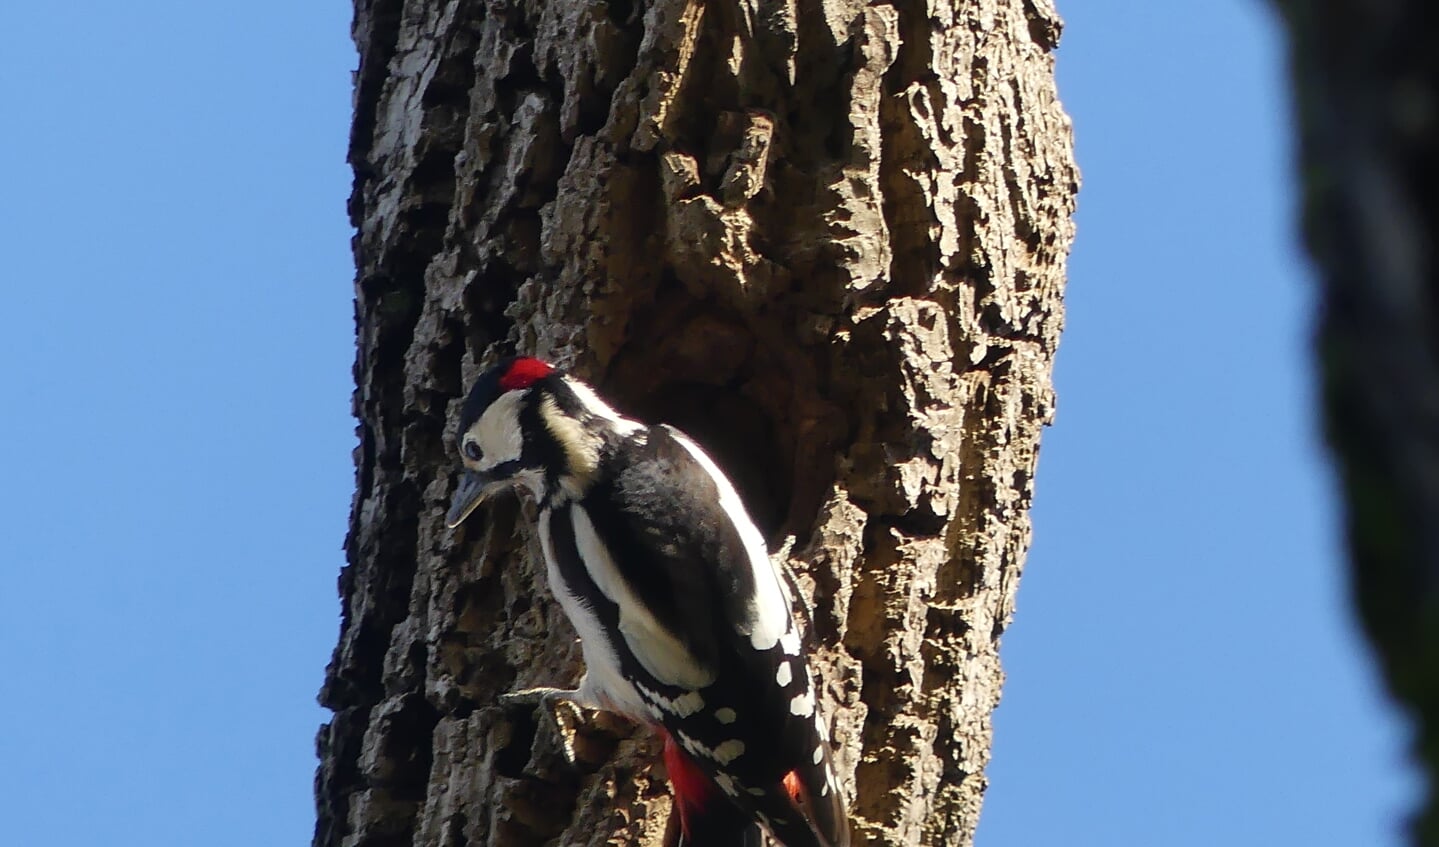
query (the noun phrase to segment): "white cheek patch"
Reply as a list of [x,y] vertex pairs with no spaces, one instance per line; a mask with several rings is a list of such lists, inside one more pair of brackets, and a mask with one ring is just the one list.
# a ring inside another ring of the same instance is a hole
[[478,471],[488,470],[502,463],[519,459],[523,449],[523,434],[519,425],[519,411],[525,392],[510,392],[500,396],[471,428],[483,455],[477,466]]

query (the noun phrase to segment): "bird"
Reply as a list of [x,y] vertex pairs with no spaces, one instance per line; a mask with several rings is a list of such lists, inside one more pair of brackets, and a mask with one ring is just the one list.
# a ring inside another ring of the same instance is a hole
[[537,505],[536,528],[552,593],[579,636],[585,671],[574,689],[539,687],[506,694],[501,701],[539,706],[562,701],[613,712],[657,729],[680,820],[680,847],[760,847],[764,830],[785,847],[850,847],[849,819],[835,769],[826,723],[818,707],[806,650],[794,618],[792,598],[732,482],[695,440],[668,424],[649,425],[623,416],[582,380],[536,357],[508,357],[481,373],[461,406],[456,442],[462,468],[445,522],[457,529],[486,499],[507,488],[528,491]]

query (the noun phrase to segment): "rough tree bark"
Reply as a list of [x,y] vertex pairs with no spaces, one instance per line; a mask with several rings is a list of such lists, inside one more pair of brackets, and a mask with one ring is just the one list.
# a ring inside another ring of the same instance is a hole
[[1433,11],[1429,0],[1280,0],[1292,37],[1292,60],[1300,126],[1305,219],[1309,249],[1317,262],[1322,284],[1321,319],[1317,339],[1327,434],[1339,468],[1347,506],[1352,582],[1361,619],[1375,647],[1390,688],[1417,719],[1416,751],[1429,776],[1430,793],[1413,834],[1417,844],[1439,845],[1439,804],[1433,788],[1439,776],[1439,260],[1439,56],[1427,35]]
[[518,499],[501,502],[462,536],[441,524],[454,476],[453,420],[463,388],[485,363],[510,350],[547,356],[596,384],[626,412],[688,429],[731,471],[777,552],[784,547],[812,600],[821,685],[861,844],[969,844],[984,789],[992,715],[1002,678],[996,654],[1030,535],[1028,516],[1039,431],[1053,412],[1050,379],[1076,184],[1068,122],[1055,97],[1052,55],[1061,25],[1049,0],[941,0],[872,5],[858,0],[576,0],[357,0],[354,33],[360,52],[351,153],[357,273],[357,489],[341,587],[344,623],[321,699],[335,714],[319,734],[317,845],[662,844],[670,804],[649,737],[612,717],[564,713],[562,730],[492,706],[506,688],[571,681],[579,664],[573,633],[549,598]]

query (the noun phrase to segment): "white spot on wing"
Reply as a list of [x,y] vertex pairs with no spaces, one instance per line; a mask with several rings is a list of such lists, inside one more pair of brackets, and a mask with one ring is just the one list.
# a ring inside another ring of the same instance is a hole
[[703,757],[721,764],[728,764],[743,754],[745,748],[743,743],[737,739],[732,739],[721,743],[715,748],[710,748],[683,731],[679,731],[675,734],[681,746],[693,755]]
[[793,656],[799,656],[801,645],[799,633],[791,626],[780,639],[781,646],[786,654]]
[[713,749],[713,756],[715,760],[722,764],[728,764],[745,752],[745,746],[743,742],[737,739],[732,739],[723,742]]
[[750,794],[757,797],[761,797],[765,796],[767,792],[762,788],[750,788],[746,790]]
[[691,691],[674,700],[674,711],[681,717],[687,717],[699,711],[704,708],[704,701],[700,694],[695,691]]
[[727,794],[733,797],[739,796],[739,790],[733,779],[727,774],[721,772],[716,774],[714,778],[715,783]]
[[790,713],[796,716],[806,717],[811,716],[814,712],[814,701],[812,697],[807,691],[796,696],[791,700],[790,707]]
[[829,740],[829,736],[827,723],[817,715],[816,716],[815,726],[818,735],[821,740],[827,743]]
[[752,647],[757,650],[772,649],[790,625],[792,614],[780,585],[780,578],[769,558],[765,543],[758,529],[749,517],[733,485],[708,455],[683,433],[670,427],[665,428],[691,455],[712,479],[719,493],[720,505],[738,532],[748,556],[755,585],[755,593],[750,599],[749,608],[750,620],[737,622],[741,632],[749,637]]
[[577,504],[571,507],[576,545],[586,569],[603,595],[616,604],[619,615],[618,628],[628,647],[643,667],[656,679],[670,685],[691,690],[702,688],[714,681],[714,674],[689,652],[683,643],[661,624],[637,596],[615,564],[609,550],[600,539],[586,510]]
[[734,723],[737,718],[737,714],[734,709],[727,707],[722,707],[714,712],[715,718],[719,723],[728,725]]
[[704,700],[698,692],[691,691],[671,699],[651,689],[639,681],[634,684],[648,703],[658,709],[680,717],[687,717],[694,714],[704,708]]
[[716,758],[715,751],[695,739],[684,732],[681,731],[676,734],[682,747],[693,755],[700,756],[713,760]]
[[823,760],[824,756],[824,750],[822,746],[816,746],[813,753],[812,758],[813,763],[816,765],[820,764]]
[[782,687],[789,685],[792,679],[792,670],[789,661],[784,661],[779,664],[776,674],[776,683]]

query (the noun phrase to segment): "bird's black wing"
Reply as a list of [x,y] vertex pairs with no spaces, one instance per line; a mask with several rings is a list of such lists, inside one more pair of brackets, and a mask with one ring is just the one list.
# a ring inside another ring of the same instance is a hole
[[[737,638],[758,634],[772,643],[790,624],[790,609],[758,532],[728,480],[692,442],[670,427],[658,426],[617,446],[580,503],[624,585],[605,593],[628,590],[643,610],[628,610],[635,620],[648,616],[661,632],[649,632],[651,621],[633,620],[625,640],[658,682],[683,686],[686,677],[674,663],[690,661],[714,673],[722,656],[734,649]],[[664,635],[677,636],[689,656],[674,654]],[[602,573],[595,577],[603,591],[615,582]],[[626,598],[613,596],[625,617]],[[660,635],[652,645],[645,636]]]
[[[606,594],[630,593],[617,605],[634,604],[628,631],[621,627],[631,672],[654,683],[640,694],[654,705],[653,714],[738,806],[765,815],[771,829],[792,845],[848,843],[848,829],[806,664],[788,598],[761,537],[727,478],[693,442],[673,428],[658,426],[627,440],[612,456],[611,472],[601,472],[580,503],[625,585]],[[801,837],[811,826],[823,840]]]

